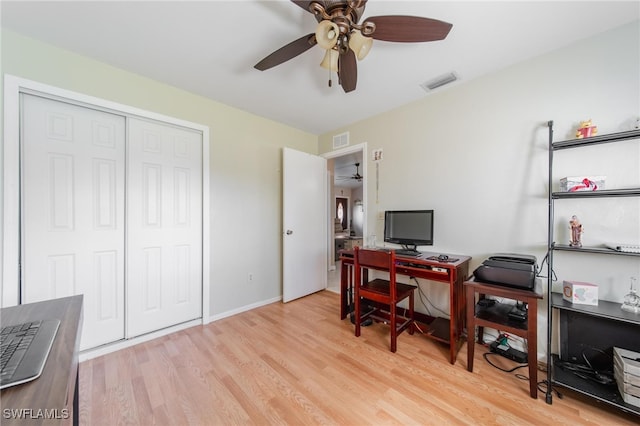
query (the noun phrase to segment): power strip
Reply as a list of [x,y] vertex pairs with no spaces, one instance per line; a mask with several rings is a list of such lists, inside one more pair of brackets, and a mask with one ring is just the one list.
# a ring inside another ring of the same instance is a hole
[[498,354],[508,359],[510,359],[516,362],[526,364],[527,362],[527,354],[523,352],[505,345],[502,345],[495,341],[489,345],[490,351]]

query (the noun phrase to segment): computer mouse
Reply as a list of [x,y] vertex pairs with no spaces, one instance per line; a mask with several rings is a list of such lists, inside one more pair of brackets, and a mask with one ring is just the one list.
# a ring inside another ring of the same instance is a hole
[[440,261],[444,261],[448,260],[449,257],[446,255],[441,254],[441,255],[438,256],[438,260]]

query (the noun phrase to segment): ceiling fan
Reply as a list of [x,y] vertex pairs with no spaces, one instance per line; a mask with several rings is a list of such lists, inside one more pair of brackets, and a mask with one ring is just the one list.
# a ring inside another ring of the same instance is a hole
[[335,179],[338,180],[349,180],[353,179],[359,181],[357,182],[362,182],[363,177],[359,172],[359,167],[360,163],[355,163],[356,171],[353,175],[347,176],[339,176]]
[[346,93],[355,90],[357,82],[357,70],[356,59],[361,60],[367,55],[372,45],[373,39],[394,42],[425,42],[445,39],[453,24],[433,19],[413,16],[397,15],[376,16],[367,18],[360,25],[358,23],[364,12],[367,0],[344,0],[340,1],[324,0],[299,1],[290,0],[295,4],[313,14],[318,22],[315,33],[307,34],[275,51],[256,64],[254,68],[263,71],[281,64],[301,54],[317,44],[326,50],[325,56],[320,65],[338,74],[338,82]]

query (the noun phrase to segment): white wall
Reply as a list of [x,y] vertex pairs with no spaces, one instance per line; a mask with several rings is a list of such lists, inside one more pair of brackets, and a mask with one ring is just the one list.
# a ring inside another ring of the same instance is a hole
[[[204,125],[210,128],[211,208],[211,271],[210,314],[215,318],[280,298],[282,294],[281,239],[282,196],[281,187],[282,147],[288,147],[310,153],[317,153],[317,136],[245,112],[170,86],[52,46],[3,29],[1,51],[1,71],[8,74]],[[249,284],[247,276],[251,271],[254,280]]]
[[[555,120],[557,140],[572,138],[579,121],[592,118],[602,133],[628,130],[640,115],[640,24],[636,22],[620,28],[472,81],[463,81],[455,87],[434,92],[417,102],[320,136],[320,152],[331,151],[331,136],[348,130],[354,143],[367,142],[370,150],[383,148],[384,160],[380,163],[379,204],[375,204],[375,176],[369,180],[367,221],[372,234],[382,235],[383,221],[377,219],[377,212],[389,209],[433,208],[435,212],[434,246],[431,251],[472,255],[471,271],[493,252],[533,253],[541,263],[545,255],[547,240],[547,196],[548,144],[546,121]],[[584,244],[597,244],[608,238],[640,243],[640,208],[637,200],[619,200],[605,199],[595,204],[579,203],[558,211],[558,230],[565,235],[557,241],[566,243],[569,214],[579,214],[585,227]],[[579,174],[604,174],[612,185],[640,186],[640,143],[625,143],[622,147],[603,146],[579,152],[556,152],[556,177]],[[589,281],[602,285],[602,298],[619,301],[628,290],[630,276],[640,277],[640,261],[636,258],[614,259],[610,256],[559,254],[555,270],[559,278]],[[421,285],[437,307],[448,311],[448,297],[445,285]],[[546,302],[539,305],[539,354],[546,350]],[[623,152],[615,158],[609,156],[614,150]],[[371,153],[365,153],[365,161],[371,161]]]

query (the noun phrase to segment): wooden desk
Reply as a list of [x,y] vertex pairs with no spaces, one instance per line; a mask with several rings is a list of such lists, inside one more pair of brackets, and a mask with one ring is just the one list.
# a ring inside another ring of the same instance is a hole
[[[450,320],[426,316],[428,328],[424,335],[435,340],[448,344],[450,348],[450,363],[455,364],[457,353],[460,347],[460,340],[464,326],[465,316],[465,300],[463,296],[463,284],[468,275],[469,262],[472,257],[453,254],[448,254],[449,258],[458,260],[454,262],[440,262],[436,260],[430,260],[429,257],[437,256],[442,253],[423,252],[419,257],[396,256],[397,265],[396,270],[397,274],[449,284]],[[353,250],[344,250],[340,253],[341,265],[341,314],[340,318],[344,320],[349,312],[348,303],[348,292],[353,282]]]
[[[537,300],[542,299],[541,285],[537,281],[535,290],[528,290],[508,287],[470,280],[465,282],[467,314],[467,337],[468,341],[467,358],[467,370],[473,372],[474,351],[475,347],[473,339],[475,332],[475,327],[478,326],[478,334],[477,339],[478,343],[483,344],[483,330],[485,326],[516,335],[527,339],[528,352],[527,357],[530,386],[530,394],[532,398],[537,398]],[[489,295],[527,303],[529,307],[529,313],[526,321],[517,321],[510,319],[508,315],[511,305],[496,303],[493,307],[484,308],[476,307],[475,295],[482,299]]]
[[60,319],[60,325],[41,376],[35,380],[0,390],[1,410],[2,425],[21,424],[65,424],[72,418],[74,426],[79,423],[78,395],[78,356],[81,331],[83,295],[79,295],[0,309],[0,316],[3,326],[37,320]]

